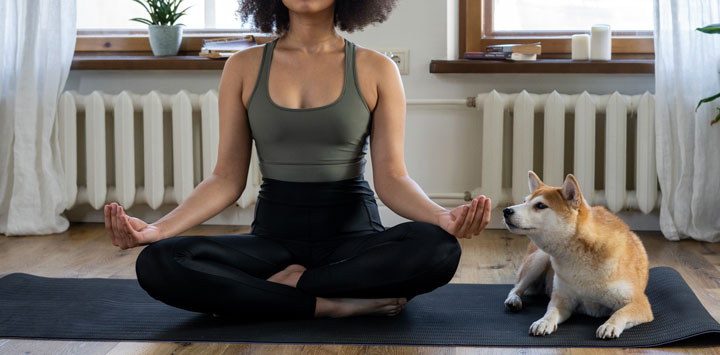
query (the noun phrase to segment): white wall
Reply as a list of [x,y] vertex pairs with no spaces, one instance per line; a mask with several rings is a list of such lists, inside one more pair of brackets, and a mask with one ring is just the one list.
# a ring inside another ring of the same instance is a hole
[[[407,99],[438,98],[463,99],[481,92],[496,90],[509,93],[524,90],[540,93],[556,90],[562,93],[578,93],[586,90],[591,93],[604,94],[618,91],[624,94],[638,94],[647,91],[654,92],[654,75],[510,74],[429,74],[429,64],[432,59],[445,59],[457,52],[456,25],[447,20],[456,18],[456,0],[449,4],[444,0],[400,0],[398,6],[385,23],[367,28],[362,32],[342,35],[361,46],[374,49],[391,48],[408,48],[410,53],[410,72],[403,79]],[[406,161],[410,174],[428,193],[459,192],[471,190],[479,185],[480,175],[479,157],[481,120],[476,110],[460,107],[432,107],[410,105],[407,111],[406,140]],[[71,71],[65,90],[76,90],[84,95],[98,89],[112,94],[127,90],[144,93],[154,89],[167,93],[174,93],[182,89],[197,93],[218,88],[221,71],[216,71]],[[211,221],[249,224],[252,217],[252,209],[244,211],[225,212],[226,218],[217,218]],[[102,216],[86,208],[80,208],[67,215],[73,220],[102,220]],[[656,219],[634,214],[634,227],[654,229],[657,224]],[[153,213],[141,207],[129,211],[152,222],[161,212]],[[383,220],[388,226],[401,221],[388,211],[383,211]],[[370,169],[365,177],[371,181]],[[496,210],[493,219],[501,215]],[[493,226],[501,227],[494,219]]]

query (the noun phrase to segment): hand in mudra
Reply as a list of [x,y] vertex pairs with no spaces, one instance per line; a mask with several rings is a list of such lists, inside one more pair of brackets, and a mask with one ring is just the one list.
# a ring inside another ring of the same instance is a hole
[[491,215],[491,200],[482,195],[477,197],[467,204],[459,206],[440,216],[439,221],[440,226],[449,233],[459,238],[470,238],[480,233],[489,223]]
[[149,224],[137,218],[126,215],[123,208],[115,202],[104,206],[105,224],[106,231],[114,245],[124,249],[130,248],[151,243],[159,239],[160,235],[160,230],[155,226]]

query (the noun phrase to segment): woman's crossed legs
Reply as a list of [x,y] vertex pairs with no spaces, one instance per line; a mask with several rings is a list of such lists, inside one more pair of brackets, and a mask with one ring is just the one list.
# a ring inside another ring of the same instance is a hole
[[449,282],[457,268],[461,250],[456,239],[437,225],[421,222],[406,222],[383,231],[359,237],[342,238],[317,246],[295,241],[250,235],[186,236],[164,239],[145,248],[137,259],[136,268],[139,284],[153,297],[175,307],[198,312],[257,318],[306,318],[330,316],[338,317],[370,313],[394,315],[402,308],[405,300],[430,291]]

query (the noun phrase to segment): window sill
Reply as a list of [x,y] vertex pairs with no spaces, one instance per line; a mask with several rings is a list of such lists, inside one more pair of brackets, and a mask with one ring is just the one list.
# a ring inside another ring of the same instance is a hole
[[72,60],[71,70],[223,70],[226,59],[212,59],[198,56],[196,51],[181,52],[176,56],[171,56],[157,57],[153,56],[151,52],[76,52]]
[[573,74],[577,73],[586,74],[654,74],[655,59],[615,59],[608,61],[573,61],[569,59],[540,59],[536,61],[518,62],[499,60],[471,60],[467,59],[453,60],[432,60],[430,64],[430,73],[538,73]]
[[[571,74],[575,73],[588,74],[654,74],[654,59],[646,58],[634,59],[614,59],[610,61],[573,61],[569,59],[538,59],[537,61],[521,62],[494,60],[432,60],[429,67],[429,72],[438,74],[445,73],[540,73]],[[211,59],[198,56],[196,51],[179,52],[177,56],[154,57],[151,52],[75,52],[70,70],[222,70],[226,59]]]

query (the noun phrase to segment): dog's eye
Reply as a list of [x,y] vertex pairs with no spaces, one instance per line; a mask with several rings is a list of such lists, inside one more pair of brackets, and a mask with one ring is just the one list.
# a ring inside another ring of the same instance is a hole
[[540,209],[544,209],[549,207],[541,202],[539,202],[535,204],[535,208]]

